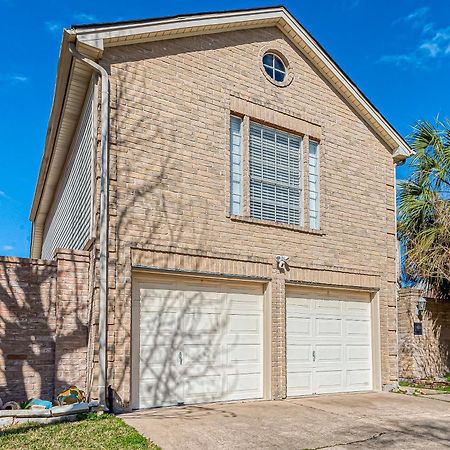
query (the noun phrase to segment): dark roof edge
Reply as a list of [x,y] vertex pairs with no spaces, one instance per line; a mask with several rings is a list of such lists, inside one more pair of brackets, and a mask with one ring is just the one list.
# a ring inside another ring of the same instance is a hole
[[120,25],[133,24],[157,22],[157,21],[166,20],[182,19],[188,17],[194,17],[209,14],[218,14],[235,13],[266,10],[281,8],[289,12],[287,8],[283,5],[277,4],[279,5],[263,6],[265,7],[248,8],[228,10],[216,10],[196,12],[194,13],[180,14],[169,16],[163,16],[144,19],[140,19],[110,22],[102,22],[86,24],[72,24],[71,29],[82,29],[101,26],[103,27]]

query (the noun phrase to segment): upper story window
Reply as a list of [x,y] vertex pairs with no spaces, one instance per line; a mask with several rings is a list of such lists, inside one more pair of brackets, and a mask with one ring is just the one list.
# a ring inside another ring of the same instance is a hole
[[[246,117],[231,116],[230,121],[230,215],[251,218],[283,224],[301,226],[306,225],[309,229],[319,230],[320,197],[319,142],[310,138],[307,148],[303,149],[303,140],[300,136],[255,122]],[[304,158],[308,158],[304,175]]]
[[[319,142],[310,139],[307,148],[303,149],[303,140],[300,136],[254,122],[247,117],[231,116],[230,123],[230,215],[239,216],[284,224],[299,226],[306,225],[309,229],[316,230],[320,229],[319,214],[320,199],[319,182]],[[304,158],[308,158],[304,174]]]
[[265,71],[270,78],[275,81],[282,83],[285,79],[287,75],[287,70],[285,65],[281,58],[273,53],[266,53],[263,57],[263,66]]
[[250,205],[250,216],[255,218],[296,225],[301,225],[301,194],[302,190],[301,163],[301,142],[300,138],[250,121],[249,158]]

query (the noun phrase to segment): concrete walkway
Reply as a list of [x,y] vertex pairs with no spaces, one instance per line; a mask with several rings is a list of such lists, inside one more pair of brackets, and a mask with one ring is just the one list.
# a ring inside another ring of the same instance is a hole
[[276,401],[253,401],[155,409],[121,415],[125,421],[165,450],[176,449],[323,449],[329,448],[354,449],[386,448],[391,449],[450,449],[450,403],[437,399],[386,393],[334,395]]

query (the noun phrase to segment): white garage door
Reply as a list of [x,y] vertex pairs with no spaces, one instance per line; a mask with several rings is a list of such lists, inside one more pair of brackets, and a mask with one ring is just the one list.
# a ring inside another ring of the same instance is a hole
[[141,408],[168,405],[255,398],[263,397],[263,301],[261,285],[229,282],[190,281],[185,278],[176,277],[166,281],[140,282],[134,300],[133,323],[133,385],[133,408]]
[[331,299],[309,298],[304,295],[290,293],[287,299],[287,363],[288,367],[287,388],[288,396],[341,392],[362,391],[372,389],[371,314],[369,301],[359,301]]

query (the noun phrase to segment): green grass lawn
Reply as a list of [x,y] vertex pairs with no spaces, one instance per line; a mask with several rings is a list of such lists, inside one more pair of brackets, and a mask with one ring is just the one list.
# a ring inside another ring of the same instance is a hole
[[156,450],[160,448],[150,442],[122,420],[114,416],[107,414],[100,415],[90,414],[80,417],[81,421],[47,425],[25,424],[0,431],[0,449],[17,450],[61,450],[65,449],[76,450],[106,449],[111,450]]

